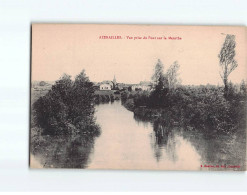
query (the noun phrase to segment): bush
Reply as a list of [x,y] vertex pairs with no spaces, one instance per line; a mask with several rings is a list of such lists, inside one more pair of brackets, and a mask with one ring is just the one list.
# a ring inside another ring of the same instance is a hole
[[67,74],[62,77],[54,84],[49,92],[45,96],[41,97],[34,103],[33,108],[33,112],[35,124],[43,129],[43,134],[50,135],[67,135],[84,134],[95,135],[99,134],[99,127],[95,124],[94,111],[94,104],[96,98],[99,102],[101,97],[97,96],[95,98],[93,85],[85,75],[84,70],[76,77],[74,83]]
[[125,103],[125,107],[129,110],[133,111],[134,107],[134,103],[133,99],[127,99]]
[[124,102],[128,99],[129,93],[128,91],[125,91],[121,93],[121,98],[122,102]]
[[205,132],[210,133],[216,132],[229,133],[233,132],[238,129],[246,127],[246,94],[243,89],[238,91],[236,86],[229,85],[229,92],[227,98],[224,97],[224,88],[210,85],[205,86],[181,86],[175,89],[167,90],[164,88],[161,90],[155,90],[150,93],[144,91],[128,95],[127,103],[130,98],[134,100],[134,105],[129,106],[125,103],[126,108],[131,107],[135,114],[141,117],[150,119],[151,120],[164,119],[168,121],[178,121],[179,124],[185,127],[192,127],[192,129],[199,129]]
[[45,86],[47,83],[44,81],[42,81],[38,84],[41,86]]
[[151,101],[152,101],[150,98],[149,92],[145,91],[141,91],[143,92],[139,92],[132,96],[134,96],[134,104],[136,107],[145,106],[149,106]]

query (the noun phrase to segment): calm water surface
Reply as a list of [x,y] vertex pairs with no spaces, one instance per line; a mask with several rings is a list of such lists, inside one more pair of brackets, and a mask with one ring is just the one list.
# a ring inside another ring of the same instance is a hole
[[[133,112],[129,111],[121,105],[121,101],[116,101],[112,103],[102,104],[96,106],[96,122],[101,126],[101,135],[93,140],[89,140],[86,138],[79,138],[74,140],[54,139],[50,137],[44,139],[43,145],[37,146],[37,151],[34,157],[38,161],[40,166],[47,167],[102,169],[125,169],[180,170],[243,170],[245,165],[245,140],[243,135],[239,136],[235,135],[231,136],[211,137],[206,137],[201,133],[191,132],[187,132],[178,127],[167,127],[163,124],[147,122],[134,117]],[[223,165],[230,166],[240,166],[240,168],[205,168],[204,165],[219,166]]]
[[[193,170],[208,169],[223,170],[226,168],[201,168],[201,166],[208,165],[216,166],[217,165],[243,165],[243,160],[245,156],[242,152],[244,149],[241,144],[237,145],[236,141],[236,137],[232,137],[219,139],[211,138],[205,138],[202,134],[185,132],[178,128],[169,129],[159,124],[155,126],[150,122],[141,121],[135,118],[133,113],[122,106],[120,101],[116,101],[113,103],[105,104],[101,104],[96,107],[97,113],[96,111],[97,122],[101,127],[102,133],[95,141],[94,147],[89,158],[88,168],[107,169],[107,168],[116,169],[150,169]],[[239,171],[239,168],[234,169]]]

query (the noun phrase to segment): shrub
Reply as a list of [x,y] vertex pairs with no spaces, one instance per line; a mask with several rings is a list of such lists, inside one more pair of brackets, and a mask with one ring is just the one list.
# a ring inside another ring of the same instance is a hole
[[124,102],[128,99],[129,93],[128,91],[125,91],[121,93],[121,98],[122,102]]
[[33,105],[33,113],[35,122],[37,126],[43,128],[43,134],[52,135],[69,135],[82,134],[97,135],[99,132],[99,127],[95,124],[94,111],[94,104],[96,98],[99,102],[101,97],[97,96],[95,98],[93,85],[85,74],[83,70],[75,79],[73,83],[69,75],[64,75],[54,84],[49,92],[44,96],[39,98]]
[[246,128],[246,94],[243,89],[238,91],[236,86],[230,84],[227,97],[224,96],[224,88],[210,85],[204,86],[181,86],[168,91],[164,88],[159,90],[155,90],[150,93],[144,92],[139,92],[135,94],[132,94],[134,101],[134,108],[132,108],[135,114],[145,118],[150,118],[151,120],[160,118],[164,118],[168,121],[179,121],[179,123],[185,127],[189,126],[195,129],[200,129],[208,133],[219,132],[226,133],[230,133],[240,128]]
[[134,103],[133,99],[127,99],[125,103],[125,107],[129,110],[133,111],[134,107]]

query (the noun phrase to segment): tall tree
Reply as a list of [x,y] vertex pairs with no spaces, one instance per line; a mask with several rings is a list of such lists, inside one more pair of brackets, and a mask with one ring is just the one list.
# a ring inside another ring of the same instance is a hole
[[238,65],[235,59],[235,48],[236,46],[235,35],[231,35],[227,34],[223,45],[221,49],[219,56],[218,54],[221,70],[220,74],[224,84],[225,88],[224,87],[225,95],[227,95],[229,87],[228,82],[228,78],[230,74]]
[[52,87],[50,91],[44,96],[39,98],[33,105],[36,124],[42,128],[43,128],[43,133],[46,134],[52,135],[59,134],[67,134],[68,132],[67,123],[68,125],[68,109],[69,111],[68,103],[70,102],[69,97],[70,92],[71,94],[72,82],[69,75],[64,74]]
[[[85,70],[83,70],[80,74],[76,76],[73,87],[71,106],[71,116],[72,120],[79,117],[80,118],[86,119],[87,117],[88,123],[91,119],[95,118],[93,116],[95,110],[94,109],[94,91],[93,84],[86,75],[85,72]],[[79,119],[75,120],[78,121],[78,120]]]
[[164,66],[159,58],[158,61],[155,67],[153,77],[152,75],[152,79],[154,86],[158,85],[160,78],[164,76],[163,75]]
[[168,80],[166,76],[163,72],[164,67],[159,58],[158,61],[155,67],[154,73],[152,77],[154,88],[150,95],[150,105],[153,107],[164,107],[167,99],[167,94],[169,90],[168,85]]
[[169,68],[167,71],[166,75],[168,82],[169,89],[174,88],[175,88],[178,83],[180,82],[178,78],[178,71],[180,66],[176,60]]

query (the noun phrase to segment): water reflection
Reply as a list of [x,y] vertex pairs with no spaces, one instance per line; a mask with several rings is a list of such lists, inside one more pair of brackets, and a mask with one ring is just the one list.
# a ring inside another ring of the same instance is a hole
[[88,163],[89,156],[93,148],[94,139],[88,139],[85,137],[79,136],[75,138],[70,138],[63,136],[56,137],[44,136],[42,140],[32,143],[32,153],[34,156],[35,160],[38,160],[37,169],[38,167],[49,168],[86,168]]
[[[189,132],[183,131],[183,135],[184,139],[188,140],[197,150],[201,157],[201,164],[204,165],[215,165],[213,166],[219,165],[219,168],[205,168],[202,170],[232,170],[241,171],[245,170],[246,164],[246,138],[245,140],[246,135],[245,130],[230,135],[208,136],[202,132],[194,131],[196,132]],[[229,166],[240,166],[236,168],[229,168]],[[225,165],[227,167],[220,167]]]
[[[181,128],[165,122],[161,120],[157,120],[153,123],[154,137],[152,143],[154,151],[154,155],[158,161],[162,161],[166,160],[166,158],[174,162],[175,164],[179,162],[183,162],[183,167],[186,166],[186,169],[192,165],[197,167],[202,170],[245,170],[246,164],[246,157],[245,148],[246,144],[245,137],[245,130],[237,134],[225,135],[213,135],[209,136],[201,130],[202,131],[186,131]],[[204,167],[204,165],[214,167]],[[202,165],[202,169],[198,167]],[[185,154],[186,152],[186,156],[182,156]],[[230,168],[228,167],[233,166]]]
[[176,170],[199,170],[200,168],[201,157],[198,153],[193,145],[182,137],[181,129],[161,120],[156,120],[153,124],[153,135],[151,138],[151,144],[154,152],[154,156],[161,169]]
[[192,145],[181,136],[179,129],[175,130],[171,126],[160,121],[153,123],[147,120],[134,116],[134,114],[123,107],[120,102],[113,102],[115,103],[99,105],[96,112],[98,125],[99,123],[103,132],[100,137],[96,139],[95,144],[94,151],[90,156],[90,162],[87,168],[102,169],[140,169],[173,170],[171,169],[181,170],[185,169],[190,170],[190,169],[195,170],[200,169],[200,156]]
[[[201,165],[241,165],[241,168],[231,169],[232,170],[243,170],[245,165],[245,138],[245,134],[215,137],[207,137],[200,131],[186,131],[181,128],[160,120],[151,123],[146,119],[139,118],[122,106],[120,101],[116,101],[111,103],[101,104],[96,106],[96,111],[97,122],[101,128],[101,135],[94,139],[88,139],[84,136],[80,136],[72,139],[64,137],[51,137],[47,136],[40,139],[32,144],[32,152],[35,158],[40,164],[43,167],[74,168],[105,169],[145,169],[168,170],[206,170],[206,168],[201,169]],[[226,168],[217,169],[213,168],[207,168],[211,170],[230,170]]]

